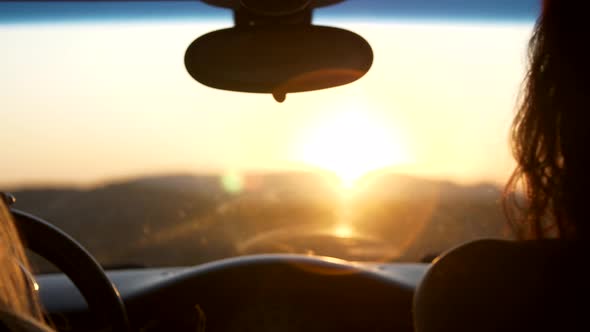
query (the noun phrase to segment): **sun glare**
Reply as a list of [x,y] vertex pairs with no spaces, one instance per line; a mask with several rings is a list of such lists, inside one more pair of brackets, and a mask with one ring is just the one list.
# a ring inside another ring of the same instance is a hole
[[340,224],[335,227],[333,231],[333,235],[340,238],[350,238],[354,236],[354,230],[350,225],[346,224]]
[[390,128],[387,123],[376,118],[366,105],[358,102],[353,102],[345,105],[316,122],[306,134],[303,140],[302,149],[302,158],[305,163],[317,167],[333,172],[337,175],[343,188],[352,188],[359,178],[372,171],[401,164],[407,162],[408,156],[400,139],[396,137],[395,128]]

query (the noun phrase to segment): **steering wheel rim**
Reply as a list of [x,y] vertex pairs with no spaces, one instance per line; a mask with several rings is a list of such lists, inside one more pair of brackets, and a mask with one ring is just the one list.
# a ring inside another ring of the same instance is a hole
[[62,271],[75,285],[88,303],[89,308],[101,322],[111,327],[114,332],[130,332],[130,327],[125,307],[121,297],[117,289],[107,276],[98,262],[86,249],[70,236],[55,226],[35,216],[16,209],[10,209],[16,225],[26,248],[46,259]]

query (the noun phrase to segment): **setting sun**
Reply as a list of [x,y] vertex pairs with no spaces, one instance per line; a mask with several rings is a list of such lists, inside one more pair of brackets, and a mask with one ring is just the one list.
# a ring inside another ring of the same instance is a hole
[[350,238],[354,237],[355,233],[355,232],[351,225],[343,223],[336,226],[333,230],[333,235],[340,238]]
[[396,135],[394,128],[390,128],[371,113],[365,104],[357,102],[352,102],[344,105],[338,110],[321,119],[307,132],[302,145],[302,158],[305,163],[333,172],[338,176],[343,187],[348,188],[353,187],[357,180],[369,172],[383,168],[399,165],[408,161],[408,155],[402,142]]

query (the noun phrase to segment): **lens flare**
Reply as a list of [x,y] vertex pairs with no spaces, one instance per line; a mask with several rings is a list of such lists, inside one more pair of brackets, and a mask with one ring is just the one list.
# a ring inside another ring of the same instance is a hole
[[236,194],[240,193],[243,189],[243,177],[239,173],[231,171],[233,172],[228,172],[221,177],[221,185],[225,191],[231,194]]

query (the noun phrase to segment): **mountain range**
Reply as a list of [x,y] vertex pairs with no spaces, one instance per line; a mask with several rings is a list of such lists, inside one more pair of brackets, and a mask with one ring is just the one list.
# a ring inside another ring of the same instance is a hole
[[280,252],[312,254],[352,260],[391,261],[417,261],[434,256],[466,241],[486,237],[505,238],[511,236],[502,211],[500,188],[491,184],[465,186],[446,181],[424,179],[396,174],[383,174],[366,178],[351,190],[341,189],[334,178],[318,173],[289,173],[251,174],[235,180],[238,186],[229,191],[222,177],[215,175],[171,175],[147,177],[107,183],[90,188],[61,187],[12,189],[17,201],[14,207],[40,216],[64,230],[79,241],[106,267],[192,265],[237,255]]

